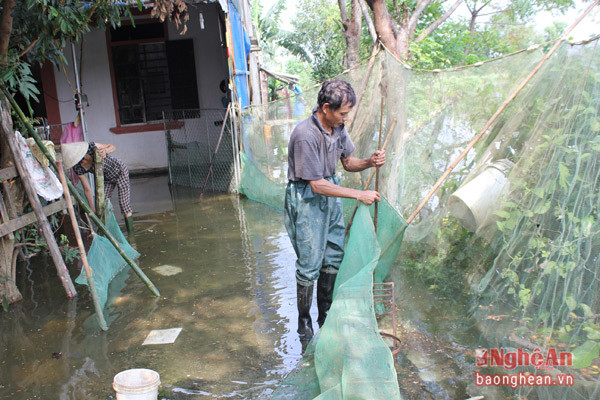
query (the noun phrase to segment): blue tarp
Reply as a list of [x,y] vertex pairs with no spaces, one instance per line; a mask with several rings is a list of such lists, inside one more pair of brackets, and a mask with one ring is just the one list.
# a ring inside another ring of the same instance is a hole
[[231,26],[234,58],[235,70],[233,72],[238,99],[241,99],[240,104],[242,108],[250,106],[248,88],[248,77],[249,73],[247,63],[247,59],[250,52],[250,39],[242,23],[239,13],[231,1],[229,1],[229,10]]

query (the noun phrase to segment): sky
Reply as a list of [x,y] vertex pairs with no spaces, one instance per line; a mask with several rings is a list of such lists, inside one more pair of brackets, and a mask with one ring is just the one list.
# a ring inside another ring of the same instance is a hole
[[[540,13],[537,18],[536,21],[541,28],[551,25],[553,20],[562,21],[570,25],[588,8],[592,1],[586,1],[576,0],[576,6],[568,11],[563,15],[553,15],[547,12]],[[600,34],[600,6],[596,6],[585,19],[581,21],[572,33],[573,41],[579,41],[587,39],[595,35]]]
[[[576,6],[563,15],[557,12],[542,12],[537,15],[535,21],[535,26],[541,31],[555,21],[565,22],[569,27],[593,1],[591,0],[575,0]],[[583,40],[600,33],[600,6],[597,6],[576,28],[571,35],[574,41],[578,41]],[[290,17],[294,15],[296,11],[296,0],[286,0],[287,10],[282,16],[281,27],[287,30],[291,30]],[[464,4],[455,12],[455,16],[468,16],[469,12]],[[276,0],[259,0],[262,5],[265,12],[274,4]],[[335,2],[335,0],[330,1]]]

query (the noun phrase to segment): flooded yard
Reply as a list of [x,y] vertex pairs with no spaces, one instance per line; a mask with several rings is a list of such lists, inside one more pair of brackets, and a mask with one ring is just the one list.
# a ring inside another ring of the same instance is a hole
[[[301,347],[295,331],[295,299],[294,254],[284,229],[281,216],[263,205],[228,195],[205,195],[202,203],[197,203],[197,193],[181,190],[170,197],[166,179],[159,177],[133,183],[133,199],[135,210],[135,245],[141,256],[137,262],[161,292],[161,298],[155,298],[129,269],[122,271],[111,284],[106,314],[109,330],[103,333],[98,327],[87,288],[78,285],[79,297],[69,303],[65,297],[49,257],[38,256],[21,266],[18,278],[25,300],[0,315],[0,398],[22,399],[47,398],[73,399],[114,397],[111,378],[120,371],[131,368],[150,368],[160,373],[162,383],[160,392],[163,398],[174,399],[235,398],[266,399],[286,374],[292,370],[301,356]],[[141,345],[152,329],[183,328],[173,344]]]
[[[49,256],[40,255],[21,263],[16,279],[25,299],[0,315],[0,399],[115,399],[112,382],[115,373],[132,368],[148,368],[159,372],[161,380],[160,399],[269,399],[302,358],[302,348],[296,330],[295,256],[283,224],[283,216],[264,205],[234,195],[208,194],[198,203],[198,192],[180,188],[169,189],[166,176],[132,179],[132,195],[135,213],[135,246],[141,255],[137,262],[160,291],[161,297],[156,299],[128,267],[111,282],[105,316],[110,327],[106,333],[99,329],[87,287],[77,286],[79,297],[68,302]],[[483,392],[490,399],[510,398],[503,391],[473,387],[473,348],[485,345],[477,328],[465,320],[466,309],[454,299],[436,299],[423,285],[395,268],[392,279],[397,282],[398,326],[402,349],[394,360],[403,399],[464,399]],[[151,330],[182,328],[173,344],[142,345]],[[312,309],[315,322],[317,309],[314,303]]]

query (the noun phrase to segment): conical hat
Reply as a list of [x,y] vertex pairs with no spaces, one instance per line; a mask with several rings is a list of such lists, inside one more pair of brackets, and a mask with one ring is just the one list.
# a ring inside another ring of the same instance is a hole
[[73,142],[71,143],[66,143],[61,145],[61,153],[62,155],[64,168],[67,169],[71,168],[79,162],[85,155],[88,149],[89,145],[87,142]]

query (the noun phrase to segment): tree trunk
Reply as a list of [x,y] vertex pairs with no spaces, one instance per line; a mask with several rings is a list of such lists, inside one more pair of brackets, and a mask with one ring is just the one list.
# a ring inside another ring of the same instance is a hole
[[15,4],[15,0],[3,0],[2,5],[2,15],[0,19],[0,65],[5,65],[7,62],[7,58],[10,39],[10,36],[12,32],[13,19],[12,14]]
[[352,0],[351,5],[351,14],[349,18],[348,15],[345,4],[345,0],[338,0],[338,4],[340,9],[340,13],[343,26],[343,34],[346,41],[346,59],[345,63],[347,68],[355,68],[360,62],[360,54],[359,50],[360,46],[362,14],[359,2],[359,0]]
[[379,39],[384,46],[395,56],[400,59],[405,60],[409,57],[409,45],[410,33],[407,21],[402,21],[398,24],[392,17],[384,0],[367,0],[367,3],[374,13],[374,23]]
[[478,16],[478,10],[476,11],[472,11],[471,13],[471,17],[469,26],[469,30],[472,37],[474,35],[475,31],[476,20]]
[[398,58],[406,61],[410,56],[409,44],[412,40],[417,43],[421,41],[448,19],[464,0],[457,0],[447,11],[420,33],[418,37],[414,39],[417,24],[423,13],[430,4],[432,0],[422,0],[418,1],[414,10],[410,13],[405,9],[400,21],[396,22],[391,15],[384,0],[367,0],[367,4],[373,9],[376,30],[383,45]]

